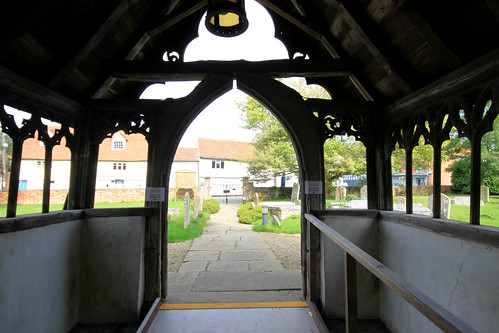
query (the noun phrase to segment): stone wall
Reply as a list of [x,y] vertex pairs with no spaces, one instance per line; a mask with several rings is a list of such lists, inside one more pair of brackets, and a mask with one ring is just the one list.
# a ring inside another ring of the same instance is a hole
[[253,186],[253,182],[250,182],[248,178],[244,176],[243,181],[243,196],[249,199],[253,198],[253,193],[261,193],[264,201],[274,198],[287,198],[291,199],[292,189],[291,187],[257,187]]

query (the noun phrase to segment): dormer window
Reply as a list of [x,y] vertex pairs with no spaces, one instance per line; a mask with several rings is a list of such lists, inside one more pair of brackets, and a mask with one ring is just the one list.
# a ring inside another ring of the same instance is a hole
[[112,140],[112,145],[111,149],[114,150],[125,150],[125,142],[126,142],[124,137],[118,134],[114,136]]

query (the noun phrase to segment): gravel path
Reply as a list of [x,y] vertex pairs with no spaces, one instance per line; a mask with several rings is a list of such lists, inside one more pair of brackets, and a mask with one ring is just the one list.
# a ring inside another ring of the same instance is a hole
[[[272,251],[288,270],[300,269],[301,265],[300,235],[293,235],[274,233],[261,232],[260,234],[269,246]],[[192,240],[188,241],[168,244],[168,272],[178,272],[179,269],[186,255],[192,244]]]
[[178,272],[179,269],[192,244],[193,240],[187,240],[189,241],[174,243],[168,243],[168,272]]
[[261,232],[260,234],[269,246],[275,255],[282,263],[287,269],[292,270],[301,269],[301,255],[300,240],[301,238],[299,234],[292,235],[286,234],[277,233]]

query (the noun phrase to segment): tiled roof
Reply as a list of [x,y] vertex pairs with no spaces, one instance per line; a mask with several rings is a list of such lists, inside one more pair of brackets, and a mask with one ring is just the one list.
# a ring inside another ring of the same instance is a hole
[[196,148],[188,148],[178,147],[174,157],[174,162],[196,162],[199,160],[198,149]]
[[247,159],[253,155],[254,145],[250,142],[245,142],[226,140],[219,140],[200,138],[198,139],[199,153],[200,158],[208,158],[230,160],[243,160]]
[[[198,140],[199,148],[188,148],[178,147],[174,159],[177,162],[195,162],[202,158],[209,158],[229,160],[244,160],[251,156],[254,148],[253,143],[227,140],[219,140],[200,138]],[[99,161],[147,161],[148,149],[147,142],[143,135],[137,134],[127,135],[121,132],[120,135],[124,137],[126,141],[124,150],[112,150],[112,138],[108,138],[104,139],[99,148]],[[28,139],[24,142],[22,158],[30,160],[44,160],[45,150],[38,140],[34,139]],[[54,147],[53,152],[53,160],[70,160],[71,154],[69,149],[65,145],[65,139],[63,138],[60,145]]]

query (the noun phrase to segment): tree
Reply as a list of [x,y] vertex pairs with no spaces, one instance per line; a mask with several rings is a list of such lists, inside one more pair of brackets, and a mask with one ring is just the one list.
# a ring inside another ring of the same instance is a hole
[[[486,133],[483,137],[481,143],[481,178],[484,185],[488,186],[492,194],[499,194],[499,117],[493,122],[493,131]],[[469,153],[471,145],[468,139],[455,136],[446,146],[445,150],[452,159],[456,160],[448,170],[452,172],[451,180],[454,190],[464,193],[470,193],[471,173],[470,174],[471,164],[471,157]]]
[[327,181],[329,185],[335,180],[344,175],[361,175],[366,173],[366,152],[363,144],[352,137],[335,136],[333,139],[327,140],[324,144],[324,161]]
[[254,99],[248,96],[246,100],[238,105],[239,109],[243,112],[244,127],[248,129],[256,130],[255,151],[253,157],[247,160],[249,173],[255,178],[260,181],[267,181],[279,176],[287,176],[291,174],[298,175],[298,167],[293,145],[286,131],[275,117],[260,103]]
[[[413,158],[413,170],[421,170],[419,171],[432,170],[433,168],[433,148],[431,145],[425,144],[423,136],[419,140],[418,145],[413,150],[412,156]],[[405,160],[405,150],[399,147],[398,143],[395,150],[392,153],[392,172],[402,172],[406,169]]]

